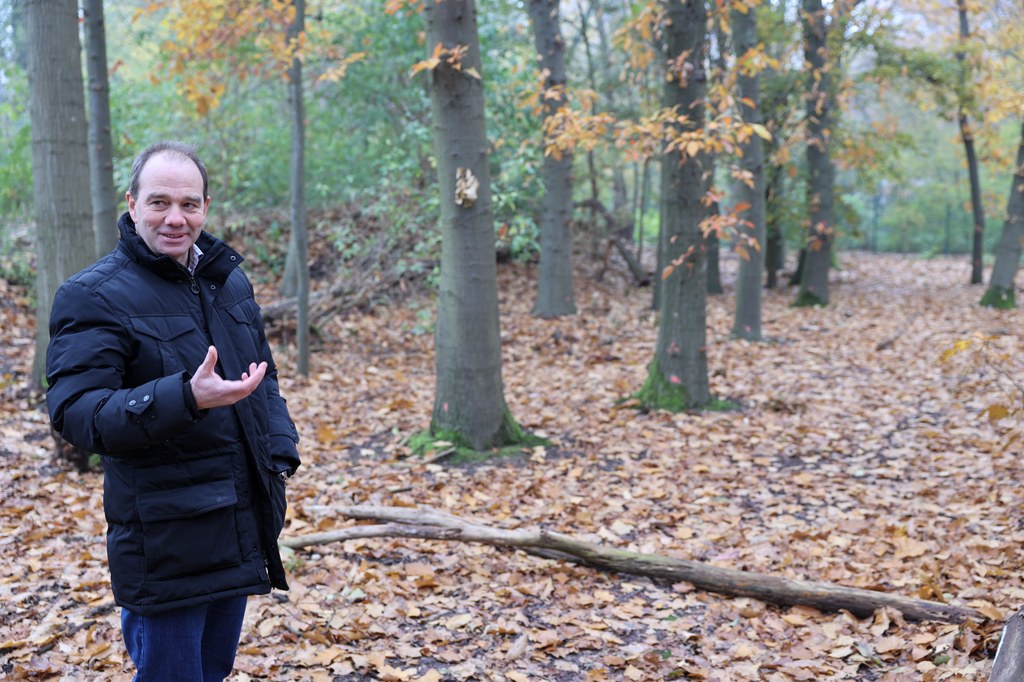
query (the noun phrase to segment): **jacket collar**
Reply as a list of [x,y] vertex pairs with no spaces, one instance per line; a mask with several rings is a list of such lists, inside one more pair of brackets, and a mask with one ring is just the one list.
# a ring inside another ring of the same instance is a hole
[[[167,279],[177,279],[188,275],[188,270],[167,254],[156,254],[152,252],[138,233],[129,212],[124,212],[120,218],[118,225],[120,234],[119,247],[128,257],[142,266]],[[228,276],[243,260],[242,256],[232,249],[224,242],[203,230],[196,243],[204,255],[196,269],[196,276],[222,281],[226,280]]]

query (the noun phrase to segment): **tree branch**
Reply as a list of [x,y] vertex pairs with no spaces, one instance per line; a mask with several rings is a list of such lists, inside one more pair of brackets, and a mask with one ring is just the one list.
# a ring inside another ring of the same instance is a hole
[[383,525],[355,526],[332,531],[281,539],[280,545],[294,549],[366,537],[402,537],[480,543],[501,547],[511,547],[548,558],[558,558],[609,571],[645,576],[675,582],[685,581],[702,590],[730,596],[749,597],[779,605],[805,605],[824,611],[847,610],[860,617],[865,617],[882,607],[893,608],[911,619],[950,622],[962,622],[968,619],[983,620],[982,614],[973,608],[909,598],[884,592],[774,576],[659,555],[637,553],[593,544],[561,533],[539,529],[500,529],[425,507],[346,506],[335,509],[341,515],[352,519],[384,521]]

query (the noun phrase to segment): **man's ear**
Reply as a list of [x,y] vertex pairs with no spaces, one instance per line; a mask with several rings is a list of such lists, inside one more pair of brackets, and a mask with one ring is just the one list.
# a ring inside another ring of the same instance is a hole
[[127,201],[128,211],[133,221],[136,221],[135,209],[136,203],[135,199],[130,192],[126,192],[125,197],[126,203]]

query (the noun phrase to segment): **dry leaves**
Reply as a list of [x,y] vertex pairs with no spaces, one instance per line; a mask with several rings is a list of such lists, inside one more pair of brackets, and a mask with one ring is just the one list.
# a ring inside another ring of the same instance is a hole
[[[966,262],[843,254],[828,309],[791,309],[792,292],[765,292],[765,344],[730,340],[732,293],[709,301],[709,361],[713,392],[744,405],[737,413],[640,414],[615,402],[641,387],[657,334],[647,292],[578,276],[577,318],[540,321],[529,316],[534,270],[522,265],[503,265],[500,275],[506,400],[521,425],[552,440],[555,446],[463,470],[411,459],[405,438],[428,424],[433,395],[432,338],[422,332],[427,299],[337,317],[321,331],[326,343],[314,356],[311,380],[289,376],[289,350],[278,352],[285,392],[301,432],[305,465],[290,482],[289,534],[312,532],[341,525],[332,507],[351,502],[434,506],[505,527],[543,526],[623,548],[967,604],[1000,621],[1024,602],[1024,526],[1020,452],[1002,449],[1009,425],[988,420],[985,376],[963,376],[942,367],[941,353],[973,330],[1008,329],[999,341],[1020,356],[1020,313],[977,309]],[[996,626],[905,623],[897,612],[877,612],[872,620],[727,598],[486,547],[400,539],[365,539],[288,554],[291,592],[251,600],[234,680],[574,680],[985,680]],[[0,548],[9,560],[0,571],[0,669],[15,678],[118,678],[130,672],[105,574],[100,476],[76,474],[52,463],[46,417],[14,383],[4,384],[0,432],[5,472]],[[0,368],[15,378],[28,371],[33,333],[22,293],[2,284]],[[723,263],[727,291],[732,292],[735,259]]]

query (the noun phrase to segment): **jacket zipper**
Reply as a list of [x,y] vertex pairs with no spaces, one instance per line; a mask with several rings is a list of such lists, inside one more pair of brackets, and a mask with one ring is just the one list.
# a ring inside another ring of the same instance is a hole
[[189,274],[190,288],[192,293],[198,295],[200,291],[196,278],[191,274]]

